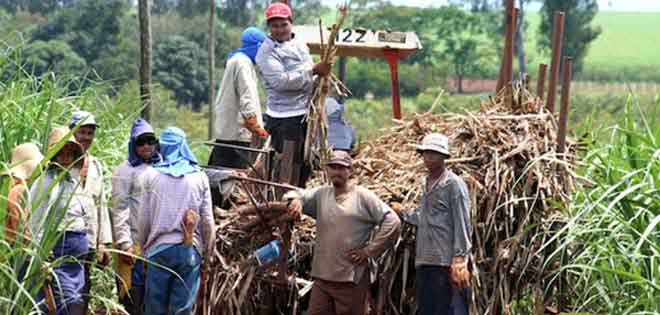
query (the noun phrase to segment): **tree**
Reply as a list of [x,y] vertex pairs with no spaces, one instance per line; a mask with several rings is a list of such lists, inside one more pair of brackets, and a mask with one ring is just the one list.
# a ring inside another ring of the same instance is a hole
[[540,36],[538,38],[539,46],[549,50],[551,49],[551,36],[553,28],[553,17],[555,11],[565,11],[564,41],[562,47],[562,56],[573,56],[573,72],[576,73],[581,71],[588,48],[591,42],[598,37],[601,32],[601,28],[590,25],[598,10],[598,5],[596,0],[546,0],[543,4],[541,11],[542,20],[539,29]]
[[0,7],[12,13],[23,10],[33,13],[38,13],[44,15],[63,7],[69,6],[75,0],[2,0],[0,3]]
[[116,85],[121,85],[136,76],[135,59],[128,59],[137,54],[137,35],[134,36],[136,22],[133,17],[128,15],[129,8],[127,0],[87,0],[83,1],[76,1],[71,5],[59,10],[44,24],[37,28],[32,35],[32,41],[43,41],[58,40],[66,42],[76,54],[85,60],[87,64],[93,66],[102,79],[109,80]]
[[53,72],[57,74],[70,75],[76,75],[84,73],[87,65],[84,59],[77,55],[68,44],[62,41],[53,40],[48,42],[40,41],[36,41],[31,43],[24,49],[23,54],[25,61],[24,69],[33,74],[39,76],[49,72]]
[[178,105],[192,105],[193,110],[199,112],[201,109],[201,104],[208,101],[207,51],[198,44],[181,36],[174,35],[167,38],[162,42],[156,44],[154,56],[153,69],[154,74],[153,79],[174,92]]
[[441,58],[448,61],[452,64],[458,83],[458,92],[462,94],[463,90],[462,84],[463,79],[466,75],[477,74],[484,69],[483,64],[493,63],[491,59],[496,56],[491,44],[492,40],[489,36],[488,28],[488,24],[483,15],[466,11],[454,6],[450,6],[441,11],[441,15],[435,20],[438,25],[436,35],[440,42],[439,54]]
[[150,120],[151,114],[151,90],[152,78],[151,74],[152,54],[152,37],[150,0],[140,0],[139,5],[140,42],[140,98],[142,102],[142,117],[147,120]]

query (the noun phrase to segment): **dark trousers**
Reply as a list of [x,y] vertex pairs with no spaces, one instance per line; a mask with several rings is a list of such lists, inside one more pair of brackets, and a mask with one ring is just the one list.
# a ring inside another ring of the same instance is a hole
[[369,273],[364,273],[361,280],[358,284],[350,282],[335,282],[319,279],[315,279],[312,288],[308,311],[308,315],[362,315],[366,314],[369,288]]
[[282,153],[284,150],[284,141],[294,141],[298,143],[298,149],[294,155],[294,164],[300,165],[301,167],[298,180],[298,185],[304,187],[311,174],[311,168],[304,160],[304,145],[307,129],[307,125],[304,115],[285,118],[276,118],[265,115],[265,128],[271,136],[271,145],[278,153]]
[[470,289],[459,290],[452,287],[450,280],[448,267],[436,266],[419,266],[416,270],[416,286],[419,315],[469,315],[469,303]]
[[[211,153],[208,164],[214,166],[238,169],[247,169],[252,161],[250,159],[249,152],[231,148],[218,146],[214,146]],[[229,204],[224,200],[219,188],[220,187],[214,186],[211,189],[212,205],[223,208],[228,208]],[[228,141],[216,139],[216,143],[246,147],[250,147],[250,142],[234,141]]]
[[[52,250],[52,254],[54,259],[67,256],[77,259],[77,261],[64,261],[55,266],[54,271],[56,277],[51,282],[51,288],[44,288],[51,291],[54,296],[57,309],[57,315],[84,315],[83,300],[84,300],[83,289],[85,285],[84,272],[82,261],[88,250],[88,239],[86,233],[82,232],[70,232],[66,231],[56,242]],[[44,299],[44,293],[41,289],[36,299],[40,300]],[[43,306],[42,313],[47,315],[47,310]]]
[[92,298],[90,293],[91,289],[91,273],[97,261],[96,250],[91,250],[84,258],[84,281],[85,279],[83,290],[82,289],[83,306],[85,310],[88,310],[89,304]]
[[[246,151],[230,148],[218,146],[214,146],[211,153],[208,164],[214,166],[219,166],[228,168],[245,169],[249,167],[250,158],[248,152]],[[215,143],[246,147],[250,147],[250,142],[234,141],[228,141],[217,139],[216,138]]]
[[140,315],[144,314],[144,301],[145,287],[146,267],[142,260],[136,260],[131,275],[131,287],[129,290],[127,295],[119,298],[119,303],[123,305],[128,314],[133,315]]

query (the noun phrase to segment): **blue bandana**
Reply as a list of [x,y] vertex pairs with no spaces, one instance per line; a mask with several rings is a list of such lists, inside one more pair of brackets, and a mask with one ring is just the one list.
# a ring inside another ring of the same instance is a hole
[[234,50],[229,53],[229,57],[231,57],[238,53],[242,53],[249,57],[252,61],[254,65],[256,57],[259,48],[265,39],[265,34],[260,30],[254,27],[250,27],[243,31],[241,39],[242,41],[242,47],[238,49]]
[[193,153],[188,146],[186,140],[186,136],[184,131],[176,127],[168,127],[163,130],[160,137],[160,150],[163,160],[160,162],[154,165],[154,169],[162,173],[176,177],[180,177],[187,174],[196,172],[200,170],[198,163]]

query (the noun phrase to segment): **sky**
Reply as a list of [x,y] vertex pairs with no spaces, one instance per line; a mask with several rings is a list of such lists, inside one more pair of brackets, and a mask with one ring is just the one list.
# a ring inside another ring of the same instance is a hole
[[[607,11],[619,11],[642,12],[660,12],[660,0],[598,0],[600,10]],[[396,5],[405,5],[423,7],[436,6],[440,6],[449,2],[445,0],[390,0],[390,2]],[[334,6],[347,0],[321,0],[324,5]],[[540,8],[540,3],[535,3],[530,6],[530,9],[536,9]]]

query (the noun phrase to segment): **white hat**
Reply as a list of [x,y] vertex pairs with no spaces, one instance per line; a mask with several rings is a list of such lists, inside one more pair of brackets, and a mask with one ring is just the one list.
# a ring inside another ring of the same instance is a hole
[[422,141],[422,145],[417,145],[415,146],[418,151],[434,151],[445,155],[450,156],[449,149],[449,141],[448,137],[442,134],[438,133],[432,133],[425,136]]
[[72,128],[76,125],[84,126],[88,125],[92,125],[96,127],[98,127],[98,125],[95,120],[95,118],[90,112],[79,110],[80,111],[75,111],[73,112],[70,120],[69,121],[69,127]]

